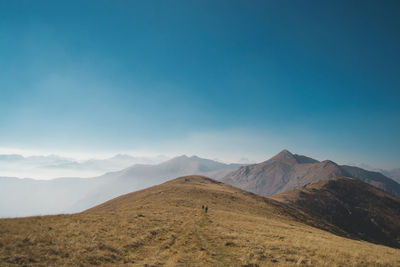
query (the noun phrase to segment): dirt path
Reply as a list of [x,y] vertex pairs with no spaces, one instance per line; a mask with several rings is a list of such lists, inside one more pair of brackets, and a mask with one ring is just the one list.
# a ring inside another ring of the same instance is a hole
[[206,213],[203,213],[195,228],[195,232],[196,242],[199,244],[200,250],[204,251],[205,254],[216,263],[218,263],[218,266],[231,266],[236,262],[233,259],[232,255],[229,255],[223,244],[219,244],[217,239],[212,237],[213,233],[209,230],[211,221]]
[[173,257],[168,258],[165,263],[166,266],[235,266],[237,263],[232,255],[228,254],[223,243],[219,244],[216,234],[212,232],[212,223],[208,214],[203,213],[193,217],[181,226],[177,234],[177,238],[175,244],[170,248],[175,252]]

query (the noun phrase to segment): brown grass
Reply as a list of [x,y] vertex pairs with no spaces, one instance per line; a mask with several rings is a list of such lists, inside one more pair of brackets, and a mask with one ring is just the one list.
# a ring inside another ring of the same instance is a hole
[[[179,179],[148,189],[120,197],[80,214],[35,217],[0,220],[0,266],[24,265],[29,266],[84,266],[91,265],[172,266],[295,266],[400,266],[400,250],[344,238],[302,223],[273,201],[200,177],[179,178]],[[202,203],[209,205],[209,211],[206,215],[201,208]]]

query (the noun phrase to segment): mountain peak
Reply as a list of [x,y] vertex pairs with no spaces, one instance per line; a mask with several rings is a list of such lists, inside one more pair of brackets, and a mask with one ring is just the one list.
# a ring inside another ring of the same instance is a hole
[[272,159],[277,160],[283,161],[292,160],[296,160],[293,154],[289,151],[285,149],[283,150],[279,153],[273,157],[272,158]]
[[286,149],[284,149],[278,154],[282,154],[283,153],[284,154],[288,154],[292,155],[292,153]]
[[189,161],[197,161],[204,160],[204,159],[199,157],[195,155],[191,156],[189,156],[185,154],[184,155],[178,156],[170,160],[171,161],[175,161],[173,162],[180,161],[186,162]]
[[320,163],[323,163],[325,166],[330,165],[338,166],[338,164],[330,160],[325,160]]
[[189,157],[188,156],[184,154],[185,155],[178,156],[174,158],[170,159],[173,160],[179,160],[188,159]]
[[315,159],[304,156],[303,155],[293,154],[289,151],[286,148],[279,153],[270,159],[274,160],[284,162],[292,164],[299,164],[316,163],[320,161],[315,160]]

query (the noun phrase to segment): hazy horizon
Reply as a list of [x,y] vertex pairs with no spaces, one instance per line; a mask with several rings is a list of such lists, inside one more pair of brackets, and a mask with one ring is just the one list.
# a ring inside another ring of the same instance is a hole
[[[86,154],[86,157],[82,157],[82,154],[75,154],[75,156],[80,155],[80,158],[73,157],[73,154],[65,155],[52,153],[40,154],[29,151],[5,149],[0,149],[0,177],[29,178],[39,180],[49,180],[57,178],[90,178],[99,176],[109,172],[118,171],[139,164],[154,165],[182,156],[186,156],[191,157],[195,156],[227,164],[239,163],[240,164],[253,164],[262,162],[269,159],[281,151],[276,151],[272,154],[266,154],[264,158],[258,159],[254,159],[243,157],[236,160],[226,160],[214,157],[207,157],[200,155],[187,153],[172,155],[152,154],[140,155],[136,153],[122,152],[124,153],[100,154]],[[357,166],[369,170],[391,170],[368,164],[361,162],[349,161],[345,161],[338,159],[313,157],[309,155],[298,153],[295,151],[289,151],[295,154],[307,156],[320,161],[327,160],[332,160],[339,164]]]

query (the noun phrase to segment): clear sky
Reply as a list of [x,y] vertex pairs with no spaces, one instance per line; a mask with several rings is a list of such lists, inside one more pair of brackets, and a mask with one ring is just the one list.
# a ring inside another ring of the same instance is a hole
[[0,0],[0,151],[21,150],[60,154],[87,154],[129,152],[147,154],[192,154],[234,162],[243,157],[259,162],[286,148],[293,152],[341,162],[365,163],[384,168],[400,167],[400,1],[117,1],[21,1]]

